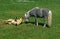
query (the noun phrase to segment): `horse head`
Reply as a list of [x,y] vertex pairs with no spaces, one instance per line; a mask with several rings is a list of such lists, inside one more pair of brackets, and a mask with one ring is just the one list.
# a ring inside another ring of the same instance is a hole
[[25,15],[25,22],[29,22],[29,18],[30,16],[28,12],[26,13],[25,13],[24,17]]

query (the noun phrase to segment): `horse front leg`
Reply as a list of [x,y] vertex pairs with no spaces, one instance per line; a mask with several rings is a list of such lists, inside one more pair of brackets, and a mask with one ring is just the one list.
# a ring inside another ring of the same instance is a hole
[[39,26],[38,25],[38,20],[36,16],[35,18],[35,25]]

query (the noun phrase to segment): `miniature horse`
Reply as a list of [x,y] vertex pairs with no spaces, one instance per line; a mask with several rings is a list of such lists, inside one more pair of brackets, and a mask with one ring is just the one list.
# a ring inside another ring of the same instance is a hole
[[43,18],[44,20],[44,26],[43,26],[44,28],[47,24],[49,28],[50,27],[52,22],[52,11],[47,8],[42,8],[36,7],[30,10],[24,14],[25,17],[25,21],[28,22],[29,22],[29,18],[32,17],[36,18],[35,19],[35,23],[38,27],[38,18]]

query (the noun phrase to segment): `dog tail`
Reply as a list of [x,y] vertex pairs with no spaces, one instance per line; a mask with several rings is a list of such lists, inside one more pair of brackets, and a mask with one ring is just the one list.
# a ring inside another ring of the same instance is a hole
[[48,17],[48,26],[51,27],[52,23],[52,14],[51,10],[49,10]]

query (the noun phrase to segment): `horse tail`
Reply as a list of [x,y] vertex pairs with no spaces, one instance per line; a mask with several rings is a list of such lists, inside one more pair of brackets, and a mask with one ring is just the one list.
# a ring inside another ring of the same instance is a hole
[[49,10],[48,15],[48,26],[51,27],[52,21],[52,14],[51,10]]

